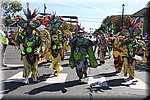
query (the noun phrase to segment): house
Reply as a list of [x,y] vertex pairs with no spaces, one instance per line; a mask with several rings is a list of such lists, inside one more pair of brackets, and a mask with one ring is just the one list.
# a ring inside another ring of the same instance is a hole
[[138,11],[133,14],[132,13],[132,17],[140,17],[140,22],[143,23],[143,30],[142,30],[144,34],[147,33],[150,35],[150,27],[149,29],[150,25],[149,27],[150,23],[150,1],[149,1],[144,8]]

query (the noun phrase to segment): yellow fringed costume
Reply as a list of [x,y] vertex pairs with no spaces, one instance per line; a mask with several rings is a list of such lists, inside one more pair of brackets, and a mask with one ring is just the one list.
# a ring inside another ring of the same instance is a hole
[[148,51],[148,49],[144,41],[140,40],[136,41],[139,42],[137,43],[143,47],[139,48],[142,50],[144,54],[143,53],[142,60],[142,61],[145,65],[147,63]]
[[37,14],[36,13],[36,8],[33,13],[32,15],[31,12],[29,8],[30,7],[27,7],[27,11],[24,11],[24,12],[26,16],[27,20],[24,20],[23,17],[19,16],[18,15],[14,21],[24,30],[20,30],[16,35],[15,40],[13,40],[13,43],[18,46],[19,46],[19,49],[21,53],[21,60],[22,60],[24,65],[23,68],[23,77],[26,79],[22,82],[25,84],[27,84],[29,83],[29,79],[30,73],[33,81],[34,82],[38,82],[37,79],[39,76],[38,70],[39,54],[39,49],[42,44],[41,38],[39,34],[38,35],[39,31],[36,28],[40,26],[41,25],[41,21],[37,19],[33,19],[35,18]]
[[42,39],[42,40],[44,43],[42,47],[42,55],[40,55],[48,61],[52,59],[52,57],[49,49],[51,44],[50,32],[49,34],[48,30],[45,29],[40,31],[40,35]]
[[121,40],[122,42],[123,38],[122,36],[118,36],[114,42],[113,51],[114,62],[114,66],[117,72],[121,72],[122,68],[123,61],[122,56],[122,51],[120,47],[119,49],[119,44]]

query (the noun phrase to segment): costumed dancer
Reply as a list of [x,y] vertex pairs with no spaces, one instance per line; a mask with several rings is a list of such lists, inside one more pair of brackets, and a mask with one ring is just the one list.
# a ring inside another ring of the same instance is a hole
[[50,68],[52,68],[54,71],[54,75],[57,76],[58,76],[58,75],[63,69],[60,63],[60,61],[64,59],[64,51],[63,47],[64,39],[62,31],[59,30],[61,29],[59,29],[62,24],[63,24],[63,19],[62,21],[61,17],[57,16],[54,15],[56,14],[51,14],[51,16],[44,16],[48,19],[46,21],[44,17],[44,19],[40,19],[42,20],[42,24],[45,25],[46,29],[49,31],[50,35],[50,41],[51,39],[50,44],[50,52],[52,56],[51,58],[52,60],[52,65],[51,63]]
[[125,35],[124,33],[125,37],[123,41],[122,41],[120,45],[123,48],[121,48],[123,52],[123,68],[124,76],[127,76],[129,73],[129,78],[133,79],[135,76],[135,70],[134,70],[136,66],[136,63],[135,54],[137,54],[138,50],[143,47],[142,46],[136,39],[136,35],[140,33],[139,29],[138,31],[137,28],[138,24],[139,26],[139,22],[137,22],[137,19],[139,18],[131,18],[129,21],[129,26],[127,31],[126,29]]
[[104,35],[105,34],[101,34],[99,42],[99,46],[98,44],[99,47],[98,47],[100,58],[100,65],[104,64],[105,62],[105,58],[107,50],[107,41]]
[[142,56],[142,61],[145,65],[147,63],[148,51],[148,49],[146,43],[142,40],[137,39],[137,43],[139,44],[139,50],[136,52],[140,52],[137,54],[141,54],[138,56]]
[[113,38],[113,34],[111,32],[108,37],[108,52],[109,60],[111,58],[113,45],[115,39]]
[[[146,44],[147,44],[147,39],[146,39],[147,37],[144,37],[144,35],[141,33],[140,25],[141,23],[140,22],[135,23],[135,25],[134,25],[133,33],[135,37],[137,37],[138,36],[139,37],[138,35],[140,35],[141,36],[141,38],[136,38],[137,42],[139,44],[139,49],[138,52],[141,52],[142,55],[141,55],[142,56],[142,61],[145,64],[147,63],[147,57],[148,57],[148,49]],[[137,19],[138,17],[134,19]],[[146,36],[146,35],[145,36]]]
[[46,59],[48,63],[51,59],[51,55],[49,47],[50,48],[51,41],[50,34],[48,30],[44,29],[45,30],[40,30],[40,35],[43,42],[42,48],[42,52],[41,57],[42,58]]
[[23,62],[24,67],[23,68],[23,77],[26,79],[22,82],[25,84],[29,84],[29,79],[30,73],[33,81],[34,82],[38,82],[37,78],[39,77],[38,69],[39,55],[39,47],[40,47],[42,43],[41,38],[39,34],[39,32],[36,28],[40,26],[41,25],[41,21],[39,20],[34,20],[35,16],[36,18],[37,13],[36,8],[32,14],[31,13],[31,12],[29,8],[29,6],[27,6],[27,11],[24,10],[24,13],[27,19],[28,20],[26,20],[20,16],[17,16],[16,20],[15,18],[15,22],[23,29],[23,31],[22,33],[17,35],[16,38],[15,42],[14,40],[15,45],[19,46],[19,48],[21,52],[21,59]]
[[121,72],[123,63],[122,54],[121,48],[119,46],[120,43],[123,39],[123,35],[122,37],[120,32],[119,32],[116,37],[114,41],[113,48],[113,55],[114,61],[114,65],[116,72]]
[[136,64],[135,54],[137,51],[138,46],[134,39],[132,34],[128,32],[125,33],[125,38],[120,44],[120,46],[123,52],[123,68],[124,76],[127,76],[129,73],[129,78],[133,79],[135,75],[135,71],[134,71]]
[[92,41],[83,37],[83,36],[85,32],[83,30],[79,30],[77,34],[76,32],[76,36],[74,36],[70,43],[71,47],[71,52],[69,60],[69,64],[72,69],[73,69],[75,66],[77,75],[79,78],[79,80],[81,80],[84,74],[85,77],[87,77],[87,73],[88,63],[89,60],[90,66],[93,66],[91,67],[96,68],[98,64],[97,63],[94,53],[92,46],[94,45]]

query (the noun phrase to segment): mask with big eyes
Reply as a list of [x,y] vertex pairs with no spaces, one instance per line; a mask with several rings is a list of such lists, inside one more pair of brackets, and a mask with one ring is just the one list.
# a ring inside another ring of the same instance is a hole
[[58,55],[58,51],[56,50],[52,50],[52,55],[55,59]]
[[57,44],[59,42],[58,35],[52,35],[52,41],[53,41]]
[[129,37],[129,40],[132,41],[134,40],[133,37]]

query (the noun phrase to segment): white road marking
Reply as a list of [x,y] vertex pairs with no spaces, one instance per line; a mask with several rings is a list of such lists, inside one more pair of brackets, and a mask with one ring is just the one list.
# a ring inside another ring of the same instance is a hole
[[23,77],[23,72],[21,71],[19,72],[6,80],[5,82],[23,82],[24,78]]
[[0,94],[0,100],[3,96],[3,94]]
[[[4,64],[10,67],[17,67],[22,66],[23,67],[25,65],[21,64]],[[39,64],[47,60],[41,60],[37,63]]]
[[89,76],[88,79],[88,85],[90,85],[94,86],[94,85],[98,87],[104,86],[108,86],[108,85],[104,76],[100,76],[99,74],[99,76],[95,75],[96,76]]
[[3,96],[3,91],[0,91],[0,100]]
[[52,75],[51,74],[50,78],[49,78],[44,82],[47,83],[64,83],[68,74],[66,73],[59,73],[59,75],[57,77]]
[[126,78],[124,78],[126,82],[124,84],[128,85],[132,88],[137,89],[149,89],[149,86],[140,79],[139,78],[135,78],[131,80],[129,80]]
[[22,66],[23,68],[23,64],[5,64],[8,66],[13,67],[17,67]]

